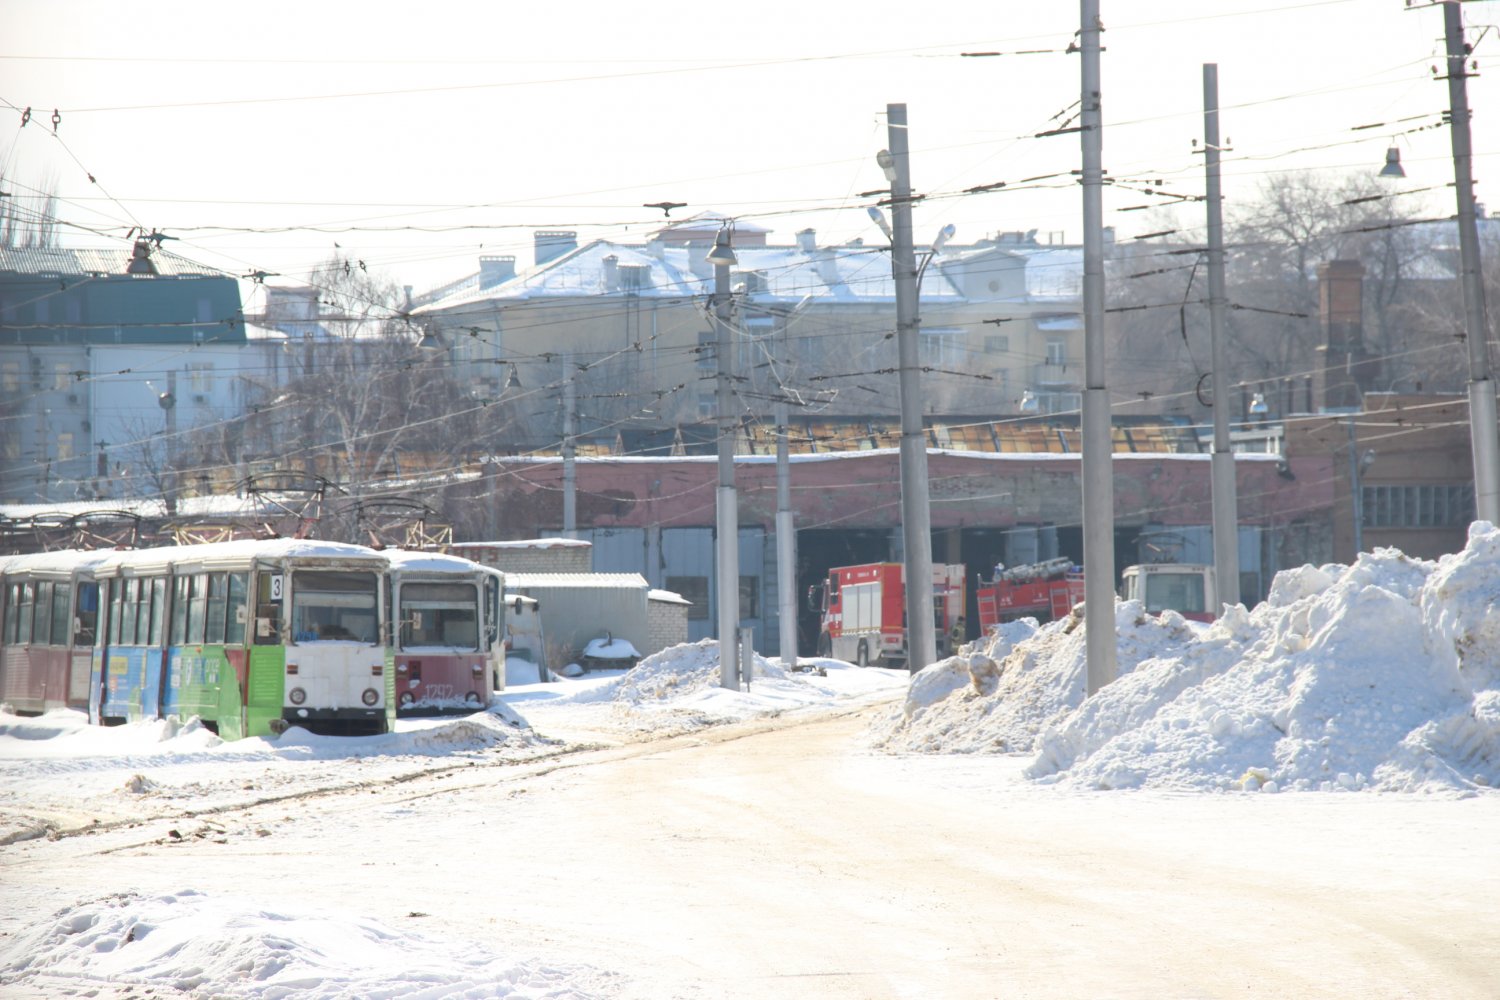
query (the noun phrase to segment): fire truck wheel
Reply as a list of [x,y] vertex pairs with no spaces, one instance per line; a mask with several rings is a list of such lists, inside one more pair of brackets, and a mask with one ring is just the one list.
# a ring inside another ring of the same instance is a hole
[[863,640],[858,644],[856,656],[856,664],[860,667],[870,667],[870,661],[867,643]]

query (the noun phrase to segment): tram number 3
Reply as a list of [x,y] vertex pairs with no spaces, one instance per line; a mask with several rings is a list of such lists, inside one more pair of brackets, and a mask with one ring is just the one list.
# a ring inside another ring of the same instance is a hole
[[273,601],[280,601],[283,596],[283,583],[284,577],[280,573],[269,576],[270,598]]

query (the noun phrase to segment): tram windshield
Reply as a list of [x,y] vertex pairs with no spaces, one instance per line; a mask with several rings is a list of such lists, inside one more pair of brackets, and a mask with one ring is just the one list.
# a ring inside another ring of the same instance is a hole
[[1195,613],[1205,611],[1204,577],[1199,573],[1158,572],[1144,574],[1145,587],[1144,604],[1147,611],[1153,613],[1169,610]]
[[400,589],[401,648],[439,646],[478,650],[478,589],[471,584],[433,583],[403,583]]
[[332,641],[355,641],[374,645],[378,641],[377,605],[377,575],[369,572],[300,570],[293,573],[292,592],[292,631],[295,642]]

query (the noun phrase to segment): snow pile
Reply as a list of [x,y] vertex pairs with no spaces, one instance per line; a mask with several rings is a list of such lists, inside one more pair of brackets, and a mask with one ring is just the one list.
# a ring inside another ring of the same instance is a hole
[[85,985],[149,992],[156,990],[201,997],[270,998],[420,997],[473,998],[598,997],[612,992],[619,979],[586,967],[561,968],[552,964],[516,962],[496,957],[472,943],[395,930],[371,920],[309,913],[272,912],[190,891],[153,897],[123,894],[70,907],[0,945],[0,984],[62,982],[82,990]]
[[593,639],[587,643],[583,653],[585,658],[607,660],[638,660],[641,654],[628,640],[607,635],[606,637]]
[[1047,625],[1027,639],[1002,634],[982,653],[936,665],[914,680],[900,718],[887,717],[872,735],[877,745],[896,750],[1037,753],[1026,774],[1039,781],[1095,788],[1165,788],[1191,790],[1362,790],[1461,793],[1500,782],[1500,530],[1476,522],[1464,551],[1429,563],[1387,548],[1360,556],[1353,566],[1304,567],[1278,574],[1267,600],[1250,612],[1236,606],[1207,628],[1193,627],[1171,614],[1152,620],[1133,602],[1118,603],[1119,678],[1086,700],[1083,631],[1073,619]]

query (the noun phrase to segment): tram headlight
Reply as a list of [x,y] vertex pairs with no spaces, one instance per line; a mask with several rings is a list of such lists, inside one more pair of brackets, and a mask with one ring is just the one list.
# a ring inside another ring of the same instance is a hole
[[362,694],[362,700],[365,705],[371,707],[375,706],[380,701],[380,694],[375,688],[366,688]]
[[300,706],[305,703],[307,696],[305,690],[299,687],[295,687],[289,690],[287,697],[289,701],[294,705]]
[[471,691],[466,694],[466,701],[471,704],[477,705],[480,701],[479,693]]
[[400,704],[404,707],[411,706],[415,700],[413,695],[409,692],[402,692],[400,696]]

